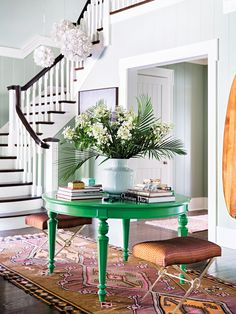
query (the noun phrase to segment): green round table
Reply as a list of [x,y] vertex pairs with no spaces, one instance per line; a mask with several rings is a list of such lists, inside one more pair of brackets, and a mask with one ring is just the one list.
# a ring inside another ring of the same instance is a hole
[[[165,202],[152,204],[138,203],[127,201],[123,201],[109,202],[101,200],[66,201],[57,199],[55,192],[42,194],[46,204],[45,206],[48,212],[49,219],[48,224],[49,250],[49,256],[48,267],[49,273],[53,273],[55,267],[54,263],[57,222],[56,218],[57,214],[62,214],[76,216],[96,218],[99,219],[97,244],[98,246],[98,260],[99,280],[98,291],[99,299],[101,302],[105,300],[106,292],[106,267],[107,261],[108,239],[107,235],[109,228],[109,218],[122,219],[123,225],[123,255],[124,261],[128,261],[128,251],[129,235],[130,219],[142,219],[165,218],[178,216],[178,220],[179,224],[178,233],[179,236],[187,236],[188,232],[187,225],[188,221],[187,217],[188,205],[190,199],[184,196],[176,195],[176,201],[172,202]],[[184,264],[181,269],[185,269]]]

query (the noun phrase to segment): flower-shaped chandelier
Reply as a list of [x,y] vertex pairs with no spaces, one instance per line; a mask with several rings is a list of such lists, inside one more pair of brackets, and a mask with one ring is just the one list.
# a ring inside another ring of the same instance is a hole
[[34,52],[34,61],[36,64],[37,65],[43,67],[50,67],[53,63],[55,58],[54,57],[53,51],[49,48],[44,46],[39,46]]
[[77,27],[66,31],[62,37],[61,46],[61,53],[67,58],[72,61],[79,61],[84,60],[91,54],[92,48],[92,44],[88,37],[80,28]]
[[51,35],[54,40],[59,43],[61,43],[63,35],[64,35],[66,31],[76,28],[76,26],[71,21],[67,20],[62,20],[57,23],[54,23],[53,26]]
[[[65,57],[71,61],[75,61],[76,62],[84,60],[91,54],[92,48],[92,44],[90,39],[86,33],[79,28],[81,27],[74,25],[70,20],[62,20],[58,23],[53,24],[52,36],[55,41],[60,45],[61,52]],[[37,65],[44,67],[48,67],[52,65],[54,61],[53,53],[51,49],[44,46],[39,46],[34,52],[34,60]]]

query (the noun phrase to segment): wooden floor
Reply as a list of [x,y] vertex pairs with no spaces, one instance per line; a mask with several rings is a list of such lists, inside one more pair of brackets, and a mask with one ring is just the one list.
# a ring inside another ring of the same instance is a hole
[[[0,278],[0,313],[3,314],[30,314],[34,313],[41,314],[49,314],[60,313],[53,309],[29,295],[28,295],[23,291],[6,281]],[[141,221],[131,223],[130,238],[130,247],[132,247],[135,243],[147,240],[157,240],[171,238],[177,236],[177,232],[166,229],[150,226]],[[210,268],[209,273],[217,277],[236,283],[236,250],[227,249],[223,248],[223,256],[217,260],[217,262]],[[24,229],[0,232],[0,236],[8,236],[18,234],[35,233],[39,231],[33,228],[32,228],[26,228]],[[95,229],[93,225],[83,228],[82,234],[89,237],[94,238],[95,236]],[[202,232],[194,233],[192,236],[200,238],[207,239],[207,230]],[[204,265],[197,264],[192,266],[195,268],[200,268]],[[196,214],[203,214],[200,212]]]

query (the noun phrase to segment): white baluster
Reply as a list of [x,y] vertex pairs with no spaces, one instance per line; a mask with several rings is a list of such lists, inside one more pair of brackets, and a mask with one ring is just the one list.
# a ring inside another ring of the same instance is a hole
[[23,167],[23,126],[20,120],[19,123],[19,168],[22,169]]
[[38,144],[37,147],[37,158],[38,156],[37,161],[37,187],[36,192],[37,196],[41,196],[42,194],[42,149]]
[[109,1],[105,1],[103,5],[103,27],[104,41],[104,45],[105,47],[109,45],[110,43],[110,3]]
[[79,26],[82,31],[86,31],[84,29],[84,19],[83,17],[80,21]]
[[27,181],[30,182],[32,181],[32,142],[30,134],[28,132],[27,137],[27,145],[28,143],[27,158],[28,162],[27,169]]
[[48,95],[48,74],[47,72],[44,76],[44,80],[43,78],[44,82],[44,111],[48,110],[47,109]]
[[95,15],[96,17],[95,12],[95,4],[96,0],[91,0],[91,38],[90,36],[91,40],[92,41],[96,40],[95,35],[95,20],[96,18]]
[[64,100],[65,98],[65,81],[64,77],[65,73],[64,69],[65,65],[65,58],[63,58],[60,63],[61,68],[60,71],[60,79],[61,91],[61,95],[60,100]]
[[23,125],[23,146],[22,144],[23,148],[23,170],[24,168],[23,177],[23,182],[27,182],[27,131],[25,127]]
[[68,59],[66,59],[66,93],[67,91],[66,98],[68,100],[70,100],[70,63]]
[[20,128],[19,126],[20,122],[18,116],[17,116],[15,121],[16,135],[16,157],[17,155],[16,164],[16,168],[20,168]]
[[115,11],[116,9],[117,0],[110,0],[109,3],[110,1],[111,12]]
[[[51,68],[49,72],[50,72],[49,77],[50,75],[50,110],[54,110],[53,95],[53,80],[54,68],[55,67]],[[46,111],[46,108],[45,109]]]
[[98,40],[98,31],[97,33],[98,25],[99,18],[98,16],[99,12],[99,8],[98,7],[99,1],[97,0],[95,0],[94,7],[95,7],[94,18],[94,36],[95,34],[94,40]]
[[55,67],[55,81],[56,87],[55,85],[56,101],[55,110],[59,110],[57,111],[61,110],[59,108],[59,63],[57,63]]
[[31,89],[29,89],[31,88],[27,89],[26,94],[26,118],[29,123],[30,121],[30,95]]
[[102,28],[103,24],[102,20],[103,18],[102,14],[103,10],[103,3],[101,0],[99,1],[98,14],[98,29]]
[[16,102],[16,95],[15,90],[9,90],[9,132],[8,141],[9,153],[12,154],[13,154],[14,150],[15,138],[16,132],[17,134],[17,129],[15,129],[16,125],[16,119],[17,119],[15,106]]
[[[21,132],[21,139],[20,156],[21,164],[23,168],[23,182],[26,182],[27,174],[27,167],[26,150],[26,129],[20,120]],[[26,96],[26,94],[23,90],[21,93],[21,108],[23,113],[25,113],[27,100],[25,96]]]
[[37,195],[37,176],[36,178],[37,172],[37,158],[36,143],[32,140],[31,139],[32,145],[32,194],[33,196]]
[[37,109],[38,113],[38,121],[44,121],[44,116],[45,118],[46,114],[44,111],[44,115],[41,113],[45,110],[42,109],[42,78],[40,78],[38,82],[38,111]]
[[83,28],[84,32],[88,34],[89,36],[88,23],[88,11],[85,11],[84,15],[83,16]]
[[75,65],[73,61],[70,61],[70,90],[71,100],[73,100],[74,96],[74,83],[75,85],[74,79],[75,79],[74,77],[75,71],[74,69]]
[[35,132],[37,132],[36,117],[36,84],[33,84],[32,91],[32,128],[33,128]]
[[87,33],[90,39],[92,40],[92,32],[91,27],[92,11],[92,7],[90,3],[87,7]]

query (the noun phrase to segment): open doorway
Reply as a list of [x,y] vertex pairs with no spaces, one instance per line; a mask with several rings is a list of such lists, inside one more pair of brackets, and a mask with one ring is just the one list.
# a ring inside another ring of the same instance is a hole
[[150,159],[132,160],[132,168],[135,168],[135,183],[141,183],[142,179],[152,178],[156,178],[160,179],[162,183],[172,187],[176,193],[192,197],[191,199],[189,210],[206,210],[208,205],[207,200],[207,186],[208,180],[207,176],[208,162],[208,117],[208,94],[207,73],[208,71],[207,58],[158,67],[153,67],[140,70],[136,68],[136,77],[134,72],[131,79],[137,82],[129,82],[130,86],[134,87],[128,91],[130,100],[133,95],[140,95],[145,94],[151,97],[154,110],[154,114],[164,122],[173,123],[174,127],[173,131],[173,135],[177,138],[181,139],[187,152],[187,156],[176,156],[173,161],[171,160],[158,161]]
[[[207,130],[201,137],[207,136],[208,140],[202,145],[207,145],[207,150],[205,148],[205,155],[207,151],[207,162],[203,165],[203,174],[207,175],[204,180],[208,182],[205,185],[205,191],[207,191],[207,204],[203,205],[204,207],[208,207],[209,218],[208,221],[208,239],[212,241],[216,241],[216,223],[217,201],[217,175],[217,164],[216,145],[217,141],[216,132],[217,118],[216,120],[217,97],[217,72],[218,50],[218,40],[212,40],[167,50],[157,51],[150,53],[131,57],[120,60],[120,89],[119,94],[120,102],[130,104],[134,103],[134,94],[130,93],[130,90],[135,90],[134,85],[138,85],[132,78],[136,77],[137,71],[155,67],[168,67],[182,63],[188,63],[195,60],[204,59],[208,59],[207,72],[207,76],[206,80],[207,84],[207,94],[204,96],[208,99],[206,109],[208,113],[208,118],[204,114],[204,118],[207,122],[206,126]],[[184,131],[185,135],[191,138],[191,134],[185,129]],[[194,113],[193,115],[195,124],[197,125],[198,121]],[[190,164],[190,168],[194,175],[194,165]],[[191,184],[186,182],[186,187]],[[196,166],[195,173],[198,171]],[[205,192],[202,196],[206,196]]]

